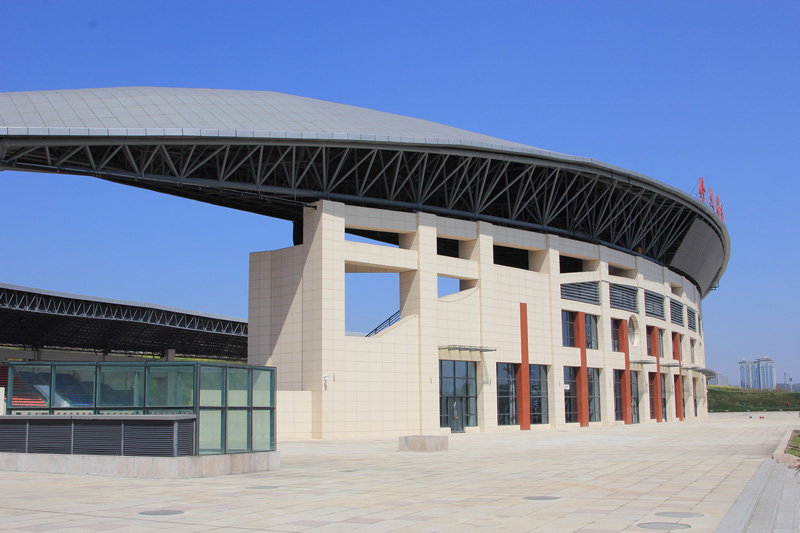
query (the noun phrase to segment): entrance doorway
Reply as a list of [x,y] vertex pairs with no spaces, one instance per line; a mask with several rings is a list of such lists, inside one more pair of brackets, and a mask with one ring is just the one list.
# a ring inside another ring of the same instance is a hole
[[466,426],[477,426],[477,392],[476,363],[469,361],[440,360],[440,427],[449,427],[453,433],[462,432]]

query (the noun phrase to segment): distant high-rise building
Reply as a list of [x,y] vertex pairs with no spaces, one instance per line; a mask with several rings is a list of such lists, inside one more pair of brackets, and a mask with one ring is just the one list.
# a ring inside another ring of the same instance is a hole
[[740,387],[744,388],[759,389],[770,389],[775,388],[775,366],[773,360],[768,357],[763,357],[750,361],[744,360],[739,361],[739,369]]

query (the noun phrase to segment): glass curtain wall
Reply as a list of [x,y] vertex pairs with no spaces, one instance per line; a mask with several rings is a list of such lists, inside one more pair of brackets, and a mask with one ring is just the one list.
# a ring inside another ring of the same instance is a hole
[[9,384],[7,414],[110,415],[195,414],[197,418],[195,429],[197,454],[214,454],[274,450],[275,368],[188,362],[131,362],[49,363],[10,363],[12,378]]
[[498,412],[498,425],[515,425],[518,423],[517,416],[518,409],[517,402],[517,381],[516,377],[518,365],[506,363],[497,363],[497,390]]
[[548,394],[547,381],[548,367],[543,365],[529,365],[530,403],[530,420],[531,424],[546,424],[549,422],[548,411]]

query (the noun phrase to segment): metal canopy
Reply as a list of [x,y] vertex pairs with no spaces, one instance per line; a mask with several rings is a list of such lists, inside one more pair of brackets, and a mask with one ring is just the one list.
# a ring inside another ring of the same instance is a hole
[[165,349],[175,349],[178,354],[216,358],[245,360],[247,356],[247,322],[239,320],[144,304],[57,293],[29,288],[0,284],[0,344],[40,348],[61,348],[128,353],[160,353]]
[[[247,92],[247,104],[240,103],[241,91],[212,91],[216,99],[172,116],[155,104],[134,107],[157,118],[151,123],[161,128],[103,128],[104,120],[51,118],[55,127],[48,127],[47,111],[13,114],[0,104],[0,168],[53,173],[79,174],[287,220],[299,220],[303,205],[321,199],[406,211],[420,211],[562,235],[642,255],[690,278],[704,295],[717,284],[726,267],[730,251],[729,235],[723,223],[698,201],[681,192],[645,176],[587,159],[549,152],[416,119],[285,95]],[[61,93],[80,93],[94,114],[112,113],[116,125],[124,124],[119,105],[135,88],[105,89],[101,97],[89,98],[79,90]],[[203,90],[151,89],[156,97],[202,98]],[[58,91],[0,94],[15,103],[28,93],[33,110],[46,104],[35,101]],[[246,112],[255,113],[259,93],[272,111],[243,119]],[[231,98],[225,114],[217,120],[209,109],[220,108],[220,99]],[[337,119],[350,131],[336,130]],[[51,97],[46,105],[55,106],[59,102]],[[282,101],[289,108],[275,111]],[[152,124],[140,118],[136,124]],[[709,238],[718,244],[709,248]]]

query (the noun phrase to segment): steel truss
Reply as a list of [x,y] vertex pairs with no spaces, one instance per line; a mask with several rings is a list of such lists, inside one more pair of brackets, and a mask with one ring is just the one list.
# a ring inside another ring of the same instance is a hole
[[425,212],[565,235],[640,254],[667,266],[696,218],[702,217],[725,244],[722,228],[710,215],[660,184],[588,164],[477,150],[353,142],[347,143],[295,140],[103,138],[5,138],[0,145],[0,168],[89,175],[107,180],[289,220],[297,220],[304,204],[325,198],[353,204]]
[[29,292],[10,288],[0,287],[0,309],[5,309],[93,319],[114,320],[147,324],[234,336],[247,337],[247,323],[213,318],[156,308],[130,305],[126,304],[87,300],[70,297]]

